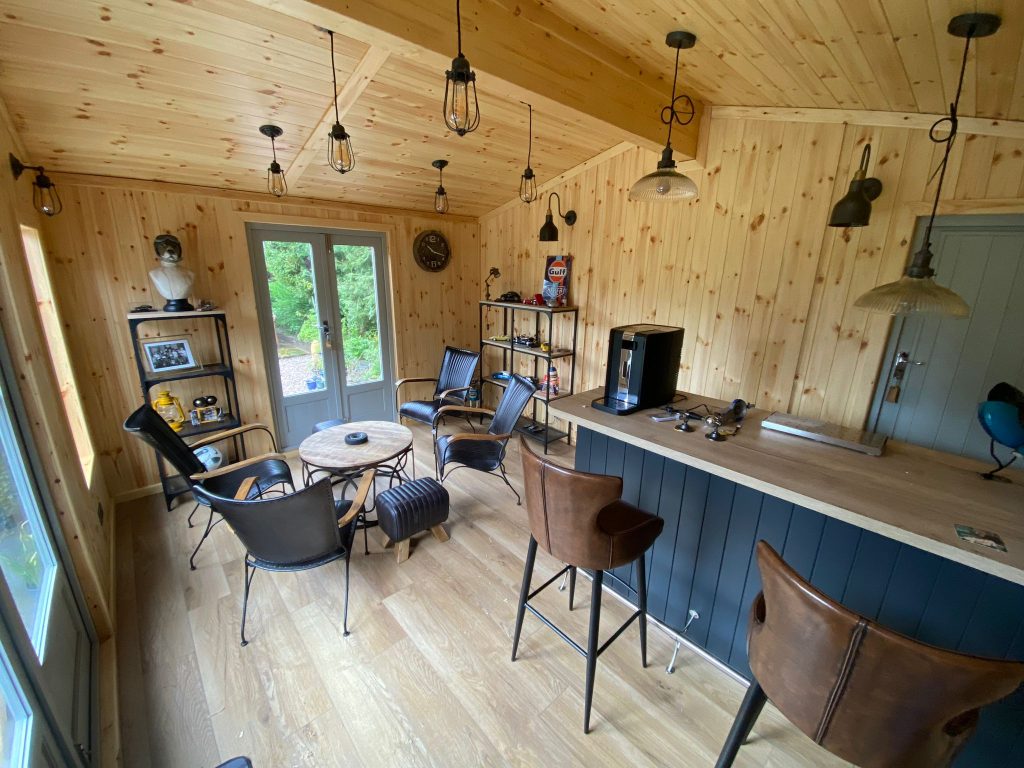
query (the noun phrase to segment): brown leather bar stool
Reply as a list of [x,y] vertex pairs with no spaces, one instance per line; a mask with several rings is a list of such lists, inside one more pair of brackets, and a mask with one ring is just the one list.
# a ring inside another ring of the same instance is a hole
[[832,601],[801,578],[765,541],[756,544],[763,589],[752,605],[748,634],[749,661],[754,676],[718,761],[718,768],[730,766],[768,698],[800,730],[830,752],[863,768],[930,768],[949,765],[977,727],[979,709],[1013,692],[1024,680],[1024,663],[982,658],[935,648],[880,626]]
[[[639,620],[641,661],[646,668],[646,607],[647,591],[644,553],[649,549],[663,529],[664,521],[621,500],[622,478],[573,471],[550,463],[534,453],[521,437],[520,446],[524,471],[525,494],[531,535],[528,547],[513,639],[512,658],[515,662],[525,611],[529,610],[586,659],[584,733],[589,731],[597,659],[634,620]],[[583,648],[528,602],[567,572],[570,578],[569,606],[572,610],[577,567],[594,571],[587,649]],[[598,648],[601,600],[604,570],[618,567],[636,561],[638,610]],[[568,565],[532,593],[530,587],[538,544],[547,552]]]

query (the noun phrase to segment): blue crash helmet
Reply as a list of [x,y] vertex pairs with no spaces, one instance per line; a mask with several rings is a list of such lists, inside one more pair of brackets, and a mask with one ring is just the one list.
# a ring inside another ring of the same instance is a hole
[[978,416],[981,426],[991,439],[1015,451],[1024,450],[1024,427],[1020,420],[1020,412],[1017,406],[1009,402],[988,400],[979,404],[978,409]]

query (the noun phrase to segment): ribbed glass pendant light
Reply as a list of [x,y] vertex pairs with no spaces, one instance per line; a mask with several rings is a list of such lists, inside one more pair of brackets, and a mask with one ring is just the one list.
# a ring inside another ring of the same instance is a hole
[[696,44],[696,36],[686,31],[676,31],[668,34],[665,41],[668,46],[676,49],[675,69],[672,88],[672,101],[662,110],[661,121],[668,126],[668,135],[665,148],[655,171],[639,179],[632,187],[629,193],[629,199],[635,201],[666,201],[694,198],[698,193],[697,185],[691,179],[675,170],[676,166],[671,145],[672,128],[674,123],[685,126],[693,120],[695,112],[692,100],[686,94],[676,95],[680,50],[691,48]]
[[[934,257],[931,248],[931,236],[949,158],[957,132],[958,124],[957,111],[962,90],[971,40],[996,33],[1001,23],[1000,18],[992,14],[970,13],[953,17],[946,31],[955,36],[965,38],[965,44],[956,96],[950,107],[950,115],[935,122],[928,135],[933,142],[946,144],[941,163],[932,211],[925,231],[923,245],[914,255],[904,274],[899,280],[879,286],[861,296],[855,301],[854,306],[874,312],[893,314],[933,313],[959,318],[968,317],[969,309],[967,303],[953,291],[936,283],[931,262]],[[943,138],[938,137],[942,128],[948,128],[948,134]]]

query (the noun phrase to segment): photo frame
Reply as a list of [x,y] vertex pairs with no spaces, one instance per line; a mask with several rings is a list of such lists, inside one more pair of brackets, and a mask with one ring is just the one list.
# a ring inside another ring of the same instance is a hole
[[159,337],[140,341],[143,353],[143,358],[150,373],[157,374],[175,371],[193,370],[201,367],[196,360],[188,336],[177,336],[173,337]]

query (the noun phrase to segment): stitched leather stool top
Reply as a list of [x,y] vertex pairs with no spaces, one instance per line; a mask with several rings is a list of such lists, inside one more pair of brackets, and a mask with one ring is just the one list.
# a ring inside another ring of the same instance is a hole
[[402,541],[417,533],[431,528],[447,520],[449,512],[449,495],[447,490],[433,478],[419,478],[379,493],[376,498],[376,506],[380,528],[393,541]]
[[947,766],[976,728],[979,708],[1013,692],[1024,679],[1023,663],[975,657],[933,647],[888,630],[832,601],[801,578],[766,542],[759,542],[756,549],[764,588],[752,607],[748,638],[750,667],[766,695],[791,722],[833,754],[864,768]]
[[615,568],[633,561],[653,543],[664,527],[664,521],[620,499],[622,478],[591,474],[563,468],[539,457],[521,441],[526,503],[531,531],[540,546],[562,562],[589,569],[602,570]]

